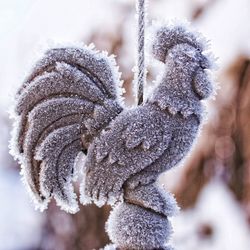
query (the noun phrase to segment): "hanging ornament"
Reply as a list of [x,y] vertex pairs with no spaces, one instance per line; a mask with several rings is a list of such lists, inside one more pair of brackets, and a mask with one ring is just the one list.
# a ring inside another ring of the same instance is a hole
[[10,151],[21,162],[23,179],[35,203],[42,211],[53,197],[63,210],[74,214],[79,209],[76,195],[73,188],[72,180],[75,169],[75,160],[80,152],[86,153],[86,160],[83,164],[84,174],[80,191],[81,195],[80,200],[82,204],[94,203],[99,206],[109,204],[113,206],[106,228],[114,249],[173,249],[166,244],[173,230],[168,218],[174,215],[178,209],[175,199],[170,193],[166,193],[156,182],[159,175],[177,165],[189,152],[200,130],[203,119],[202,100],[207,98],[214,92],[208,73],[212,66],[212,61],[206,52],[207,46],[199,36],[182,25],[166,26],[159,27],[156,31],[152,45],[152,55],[165,65],[161,76],[157,79],[155,88],[146,100],[142,97],[146,79],[145,53],[145,0],[137,0],[138,22],[138,54],[136,75],[138,107],[127,109],[121,101],[121,79],[114,59],[89,47],[61,47],[48,50],[36,64],[18,91],[16,96],[14,133]]

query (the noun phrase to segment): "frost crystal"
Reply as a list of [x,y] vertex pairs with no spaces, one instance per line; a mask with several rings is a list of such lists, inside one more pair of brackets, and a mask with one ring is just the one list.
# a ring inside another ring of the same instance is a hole
[[141,250],[156,249],[162,247],[171,235],[172,229],[167,217],[163,216],[159,214],[146,209],[140,206],[134,205],[127,203],[122,203],[115,207],[110,216],[107,225],[107,230],[109,234],[112,241],[118,246],[123,249],[143,249]]
[[91,142],[110,121],[123,110],[117,99],[119,82],[118,73],[112,59],[89,48],[61,48],[48,50],[43,58],[36,64],[31,73],[17,93],[16,112],[16,135],[13,139],[12,150],[23,166],[24,180],[33,194],[34,198],[42,209],[49,199],[53,195],[61,207],[70,212],[76,212],[78,206],[71,181],[74,170],[74,161],[80,151],[86,151]]
[[155,182],[159,175],[177,165],[189,152],[201,127],[203,111],[201,100],[209,97],[214,90],[208,76],[208,71],[212,66],[211,61],[205,53],[206,46],[199,37],[183,26],[175,27],[162,27],[157,31],[153,46],[153,56],[165,64],[165,70],[157,81],[157,85],[145,103],[133,109],[125,109],[119,100],[118,86],[120,85],[119,75],[112,59],[89,48],[62,48],[49,50],[37,64],[18,92],[16,107],[16,135],[13,139],[12,151],[22,164],[24,178],[36,201],[42,206],[53,196],[62,208],[70,212],[77,212],[78,206],[72,183],[72,177],[74,170],[74,162],[80,150],[87,153],[84,169],[84,176],[81,187],[81,200],[83,204],[94,203],[101,206],[107,203],[115,206],[108,221],[106,230],[116,247],[127,249],[172,249],[165,245],[171,234],[171,226],[168,218],[176,213],[178,207],[172,195],[163,191]]

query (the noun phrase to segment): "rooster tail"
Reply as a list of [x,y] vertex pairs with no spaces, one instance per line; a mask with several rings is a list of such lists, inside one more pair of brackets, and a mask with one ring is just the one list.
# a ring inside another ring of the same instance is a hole
[[64,209],[70,212],[76,212],[78,207],[71,182],[74,169],[75,160],[80,151],[86,152],[90,143],[101,130],[115,117],[122,111],[122,103],[119,99],[120,76],[114,60],[103,53],[99,53],[91,48],[87,47],[63,47],[48,50],[42,58],[36,64],[16,95],[15,114],[15,125],[10,148],[13,155],[21,162],[23,178],[35,201],[40,209],[44,209],[53,195],[59,204]]

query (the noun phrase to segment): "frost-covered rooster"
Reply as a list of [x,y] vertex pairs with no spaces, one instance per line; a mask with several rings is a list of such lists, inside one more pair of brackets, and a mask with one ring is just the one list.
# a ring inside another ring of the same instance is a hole
[[38,205],[43,209],[53,196],[64,211],[77,212],[78,206],[76,196],[73,191],[72,178],[75,166],[75,160],[80,151],[87,155],[84,164],[84,177],[81,188],[81,200],[83,204],[94,203],[101,206],[107,203],[115,206],[107,224],[107,230],[112,241],[121,249],[171,249],[164,245],[172,231],[168,218],[177,210],[174,198],[157,186],[156,181],[160,174],[178,164],[188,153],[196,137],[201,125],[203,112],[201,100],[207,98],[212,92],[212,86],[207,71],[211,66],[210,60],[204,53],[205,45],[197,35],[189,31],[182,25],[158,28],[153,45],[153,56],[166,65],[162,76],[156,81],[157,85],[147,100],[137,107],[126,109],[119,98],[120,76],[113,59],[88,47],[71,47],[57,48],[47,51],[42,59],[37,63],[17,94],[16,111],[16,134],[13,138],[12,151],[22,164],[22,172],[26,183]]

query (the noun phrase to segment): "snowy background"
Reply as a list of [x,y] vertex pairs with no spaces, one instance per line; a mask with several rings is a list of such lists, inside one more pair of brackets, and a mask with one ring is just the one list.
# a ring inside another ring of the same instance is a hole
[[[169,173],[164,174],[161,179],[165,186],[176,194],[177,199],[183,208],[179,215],[172,219],[175,231],[172,241],[178,250],[250,250],[250,159],[249,140],[250,118],[249,105],[250,93],[248,85],[250,85],[250,24],[249,20],[250,8],[250,0],[149,0],[149,18],[162,20],[185,19],[189,21],[211,40],[211,47],[218,60],[217,80],[221,86],[216,99],[209,102],[209,120],[197,145],[192,154],[182,168],[177,168]],[[53,43],[74,42],[95,43],[97,48],[116,54],[125,81],[124,86],[127,90],[126,99],[130,103],[132,71],[134,65],[135,37],[134,0],[0,0],[0,164],[0,250],[57,249],[65,249],[62,242],[55,244],[43,244],[44,237],[53,241],[53,237],[47,236],[51,233],[46,228],[50,214],[35,211],[20,180],[18,166],[8,154],[8,144],[11,122],[7,116],[15,90],[21,83],[26,73],[38,55],[48,46]],[[154,69],[149,64],[149,81],[155,74]],[[64,219],[55,224],[60,228],[62,221],[69,226],[66,231],[70,231],[70,224]],[[73,249],[85,249],[75,245]],[[240,117],[240,124],[236,121]]]

